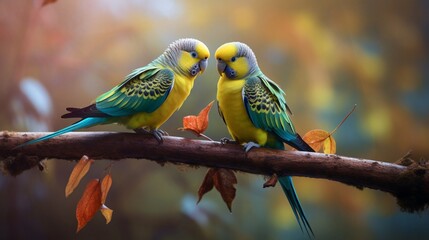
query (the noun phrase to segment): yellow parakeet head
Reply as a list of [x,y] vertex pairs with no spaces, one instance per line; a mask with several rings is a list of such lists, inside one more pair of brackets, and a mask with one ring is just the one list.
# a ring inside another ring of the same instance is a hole
[[207,66],[210,53],[208,47],[202,42],[198,40],[190,38],[175,40],[160,57],[159,61],[166,63],[170,67],[175,70],[180,74],[189,77],[193,79],[200,73],[204,72]]
[[239,42],[229,42],[231,43],[226,43],[219,47],[216,52],[215,55],[217,62],[217,68],[220,75],[228,78],[229,79],[242,79],[248,76],[253,73],[259,69],[257,63],[256,57],[250,47],[243,43]]

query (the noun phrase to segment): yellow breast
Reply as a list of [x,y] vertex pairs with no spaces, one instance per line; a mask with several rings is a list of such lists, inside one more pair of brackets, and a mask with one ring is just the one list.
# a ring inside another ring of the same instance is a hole
[[263,146],[267,141],[268,136],[267,132],[254,126],[247,113],[242,98],[242,89],[246,80],[225,80],[222,76],[218,82],[217,99],[218,101],[229,132],[234,139],[240,143],[255,142]]
[[175,74],[174,86],[173,87],[165,101],[160,107],[151,113],[146,113],[144,112],[135,114],[129,118],[126,119],[122,122],[127,128],[132,129],[146,127],[152,130],[157,129],[166,121],[169,119],[172,114],[180,108],[186,99],[189,95],[193,85],[195,77],[193,78],[188,78]]

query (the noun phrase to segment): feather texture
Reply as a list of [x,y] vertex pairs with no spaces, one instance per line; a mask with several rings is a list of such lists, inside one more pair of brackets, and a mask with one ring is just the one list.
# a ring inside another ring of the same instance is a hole
[[119,84],[97,98],[95,103],[82,108],[66,108],[70,112],[63,115],[62,118],[82,118],[82,120],[74,124],[42,138],[30,141],[19,146],[23,146],[46,140],[53,137],[72,131],[100,124],[109,123],[120,123],[131,129],[146,128],[155,132],[183,103],[190,93],[194,81],[198,74],[203,72],[207,65],[207,60],[210,54],[206,45],[198,40],[188,38],[178,40],[172,43],[163,54],[146,66],[134,70]]
[[79,121],[75,123],[60,130],[37,139],[31,140],[15,147],[16,148],[17,148],[32,144],[47,140],[54,137],[73,131],[80,129],[89,127],[105,123],[109,120],[106,118],[96,118],[90,117],[92,118],[86,118]]
[[133,74],[126,79],[124,83],[97,98],[96,105],[97,110],[114,117],[119,117],[131,115],[138,112],[153,112],[163,104],[174,84],[174,72],[168,69],[160,69],[148,67],[149,68],[141,68],[137,74]]
[[[276,149],[284,149],[284,142],[295,148],[301,151],[314,151],[311,147],[303,141],[301,137],[297,134],[289,116],[287,112],[291,113],[285,99],[285,93],[277,84],[264,75],[257,65],[257,61],[253,52],[247,45],[238,42],[226,43],[217,49],[215,58],[218,60],[218,70],[221,76],[218,83],[217,97],[219,112],[227,127],[232,137],[241,144],[245,144],[246,151],[254,146],[258,146]],[[306,232],[310,238],[314,235],[310,225],[303,210],[293,184],[291,176],[283,176],[279,178],[280,184],[290,204],[294,214],[302,231]]]

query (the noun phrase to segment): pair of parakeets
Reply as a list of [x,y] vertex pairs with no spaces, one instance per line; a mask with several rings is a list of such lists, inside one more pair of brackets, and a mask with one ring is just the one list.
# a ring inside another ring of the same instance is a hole
[[[164,132],[159,128],[175,111],[179,109],[190,93],[196,77],[206,69],[210,52],[206,45],[200,41],[193,39],[181,39],[172,43],[163,54],[146,66],[137,69],[127,76],[123,82],[98,97],[95,103],[83,108],[67,108],[68,112],[62,118],[81,118],[83,119],[65,128],[41,138],[32,140],[21,145],[19,147],[43,141],[68,132],[101,124],[114,123],[122,124],[136,132],[145,131],[152,133],[157,140],[161,142]],[[314,151],[296,132],[288,115],[289,109],[286,102],[283,90],[275,83],[263,74],[259,68],[253,51],[245,44],[238,42],[231,42],[220,46],[215,53],[218,71],[220,75],[217,88],[217,96],[219,111],[233,139],[244,146],[246,153],[253,147],[264,147],[278,149],[284,149],[284,142],[301,151]],[[279,180],[300,226],[310,236],[314,235],[300,203],[290,176],[281,176]]]

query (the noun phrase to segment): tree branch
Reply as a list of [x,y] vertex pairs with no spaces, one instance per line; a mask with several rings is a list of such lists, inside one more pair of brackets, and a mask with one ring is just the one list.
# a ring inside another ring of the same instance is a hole
[[397,197],[401,209],[410,212],[424,210],[429,204],[429,183],[428,164],[424,160],[414,161],[408,154],[401,159],[398,164],[326,154],[294,151],[285,151],[269,149],[252,149],[247,155],[239,144],[223,144],[219,142],[188,139],[177,137],[165,137],[164,142],[160,144],[150,135],[130,133],[96,132],[79,132],[66,134],[44,142],[15,149],[16,146],[25,142],[42,136],[48,133],[2,132],[0,136],[0,160],[3,169],[7,174],[16,175],[27,169],[38,165],[40,161],[46,158],[51,158],[69,160],[79,160],[84,153],[93,159],[112,160],[119,160],[129,158],[153,160],[161,164],[169,162],[175,164],[184,164],[214,168],[225,168],[254,174],[271,175],[275,173],[279,175],[303,176],[315,178],[322,178],[340,182],[360,188],[366,187],[387,192]]

